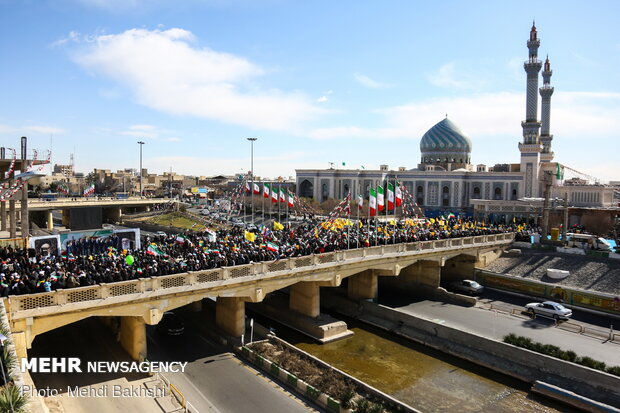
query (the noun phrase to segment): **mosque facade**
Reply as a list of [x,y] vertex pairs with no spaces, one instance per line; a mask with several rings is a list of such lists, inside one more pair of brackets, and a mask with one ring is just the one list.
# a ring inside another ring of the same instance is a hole
[[[505,219],[515,216],[524,217],[537,213],[545,190],[545,179],[551,186],[551,197],[567,197],[571,206],[607,207],[613,204],[613,188],[602,185],[588,185],[584,182],[561,182],[556,171],[561,171],[562,166],[554,160],[554,153],[552,149],[553,136],[550,132],[551,98],[555,89],[551,85],[552,69],[548,58],[543,62],[537,58],[540,42],[535,24],[533,24],[527,43],[528,59],[523,63],[526,74],[526,116],[522,124],[522,139],[519,143],[520,163],[485,165],[471,165],[472,140],[447,117],[429,129],[422,137],[420,143],[421,162],[413,170],[402,166],[394,170],[383,164],[378,170],[324,169],[296,169],[296,188],[298,196],[312,198],[321,202],[329,198],[343,199],[349,192],[354,200],[359,194],[368,199],[369,189],[396,180],[402,183],[414,199],[430,216],[450,212],[471,215],[477,210],[485,210],[485,215],[492,214],[500,215]],[[541,98],[541,119],[538,118],[539,93]],[[542,84],[539,89],[539,75],[542,68]]]

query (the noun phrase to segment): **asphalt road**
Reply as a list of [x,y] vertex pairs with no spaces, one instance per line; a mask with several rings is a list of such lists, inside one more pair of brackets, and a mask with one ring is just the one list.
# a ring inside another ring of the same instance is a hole
[[[573,332],[575,324],[584,326],[606,334],[614,320],[606,317],[594,316],[575,310],[572,324],[560,322],[556,328],[554,320],[542,317],[531,318],[526,314],[520,312],[524,303],[534,301],[499,293],[484,293],[476,307],[466,307],[435,301],[415,299],[394,291],[384,291],[382,295],[380,290],[379,303],[396,309],[402,312],[423,317],[449,326],[471,332],[483,336],[500,340],[509,333],[525,336],[542,343],[556,345],[566,350],[573,350],[580,356],[588,356],[612,366],[620,366],[620,343],[610,341],[600,336]],[[500,308],[510,311],[513,307],[517,311],[514,315],[499,311],[493,311],[489,309],[491,303]]]
[[149,360],[176,361],[187,361],[188,363],[184,373],[170,373],[165,375],[200,412],[242,413],[249,412],[307,412],[316,410],[283,388],[212,341],[206,333],[207,323],[200,323],[206,312],[193,313],[185,310],[175,310],[185,322],[185,334],[175,337],[163,335],[150,326],[147,332],[148,336]]

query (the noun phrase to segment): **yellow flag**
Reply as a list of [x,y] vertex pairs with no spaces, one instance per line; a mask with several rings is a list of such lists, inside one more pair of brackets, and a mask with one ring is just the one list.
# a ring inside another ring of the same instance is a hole
[[435,223],[435,219],[434,218],[430,218],[429,221],[432,225],[433,224]]
[[274,221],[273,225],[273,229],[277,231],[278,230],[280,230],[284,229],[284,226],[280,223],[276,221]]
[[249,241],[250,242],[254,242],[256,237],[255,233],[247,231],[244,231],[244,233],[245,239]]

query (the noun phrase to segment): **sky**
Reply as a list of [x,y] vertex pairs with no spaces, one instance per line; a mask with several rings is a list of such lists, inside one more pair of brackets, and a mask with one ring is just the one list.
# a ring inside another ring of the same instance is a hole
[[254,137],[254,174],[261,177],[294,176],[296,169],[329,167],[330,162],[342,169],[376,169],[380,166],[416,168],[420,160],[419,142],[424,133],[447,115],[473,140],[472,164],[519,163],[518,143],[522,138],[521,122],[525,116],[525,78],[526,42],[534,18],[541,43],[539,58],[549,57],[552,68],[551,130],[556,161],[604,181],[620,179],[620,33],[618,1],[406,1],[172,0],[0,0],[0,146],[18,147],[20,136],[28,136],[30,148],[38,149],[40,159],[51,147],[53,163],[67,164],[73,152],[76,170],[139,168],[139,141],[143,141],[143,167],[157,174],[168,170],[195,176],[246,173],[251,167],[251,145],[247,138]]

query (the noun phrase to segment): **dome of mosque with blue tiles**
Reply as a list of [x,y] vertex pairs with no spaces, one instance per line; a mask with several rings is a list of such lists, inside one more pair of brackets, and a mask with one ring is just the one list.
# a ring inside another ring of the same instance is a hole
[[470,138],[462,132],[458,126],[446,117],[446,118],[439,122],[427,131],[423,136],[420,143],[420,149],[422,153],[465,153],[469,154],[472,149],[472,144]]

